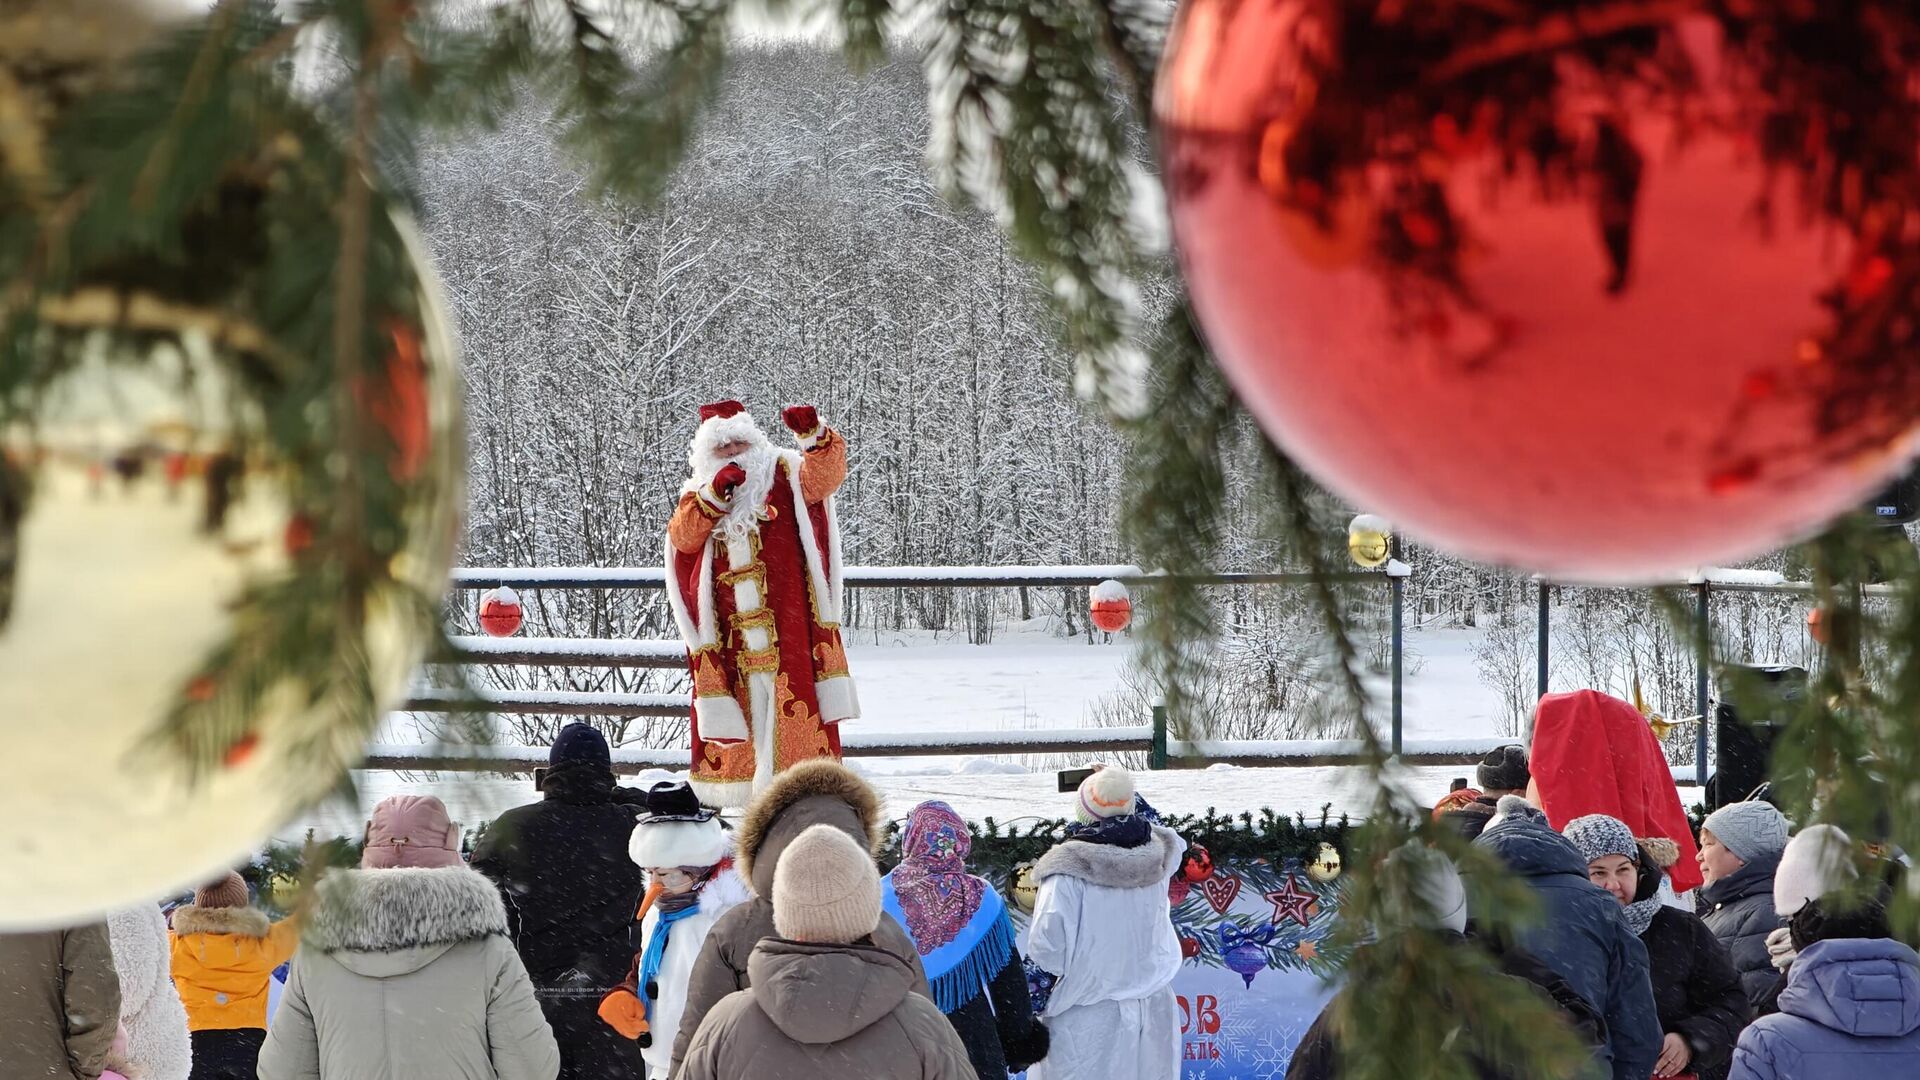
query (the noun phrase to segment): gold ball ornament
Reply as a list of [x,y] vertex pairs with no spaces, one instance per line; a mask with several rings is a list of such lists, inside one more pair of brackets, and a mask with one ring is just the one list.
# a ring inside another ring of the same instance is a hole
[[[100,94],[133,131],[164,131],[168,115],[191,110],[172,81],[27,94],[34,126],[7,132],[42,156],[0,155],[0,214],[28,227],[0,237],[0,277],[28,279],[30,288],[0,297],[0,321],[19,331],[0,342],[0,731],[10,776],[0,788],[0,930],[69,925],[201,883],[243,860],[300,810],[336,790],[377,719],[397,703],[431,641],[452,555],[463,472],[456,348],[435,278],[410,227],[373,204],[364,317],[350,369],[331,353],[334,295],[329,289],[289,305],[289,279],[332,282],[313,254],[338,228],[339,151],[313,116],[266,79],[223,74],[219,93],[245,97],[257,129],[222,128],[223,145],[194,149],[203,162],[228,162],[181,185],[160,185],[151,211],[98,193],[128,190],[146,155],[107,156],[78,122],[61,131],[74,95]],[[54,272],[30,259],[42,232],[62,227],[45,207],[62,198],[90,241]],[[94,188],[72,193],[36,184],[73,173],[57,155],[76,144],[105,164]],[[16,36],[0,41],[0,71],[33,91],[20,55]],[[236,33],[213,69],[259,45]],[[195,43],[168,42],[180,67],[192,61]],[[103,0],[74,8],[89,14],[119,6]]]
[[1349,526],[1348,541],[1348,550],[1353,561],[1360,566],[1369,569],[1379,568],[1389,560],[1391,553],[1391,527],[1385,520],[1375,515],[1363,514],[1355,517]]
[[1024,862],[1015,866],[1012,890],[1012,899],[1017,908],[1027,914],[1031,914],[1036,904],[1039,885],[1034,876],[1034,863]]
[[1323,884],[1330,883],[1339,877],[1342,871],[1342,859],[1338,850],[1330,843],[1322,842],[1314,859],[1307,867],[1309,878]]

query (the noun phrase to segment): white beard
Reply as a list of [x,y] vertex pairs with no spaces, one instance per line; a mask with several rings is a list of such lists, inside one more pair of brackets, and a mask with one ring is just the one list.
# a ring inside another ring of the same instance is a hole
[[[716,533],[738,541],[759,528],[761,513],[777,476],[778,453],[749,415],[742,414],[725,420],[714,420],[704,423],[697,433],[690,449],[689,462],[693,474],[682,490],[693,491],[705,487],[724,466],[737,463],[745,472],[747,477],[733,492],[727,513],[715,525]],[[744,453],[732,458],[722,458],[713,449],[730,441],[746,441],[751,447]]]

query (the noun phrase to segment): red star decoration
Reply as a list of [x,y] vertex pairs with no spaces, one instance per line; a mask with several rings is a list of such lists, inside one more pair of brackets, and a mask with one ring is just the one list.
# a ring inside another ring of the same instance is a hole
[[1281,889],[1264,894],[1264,898],[1274,905],[1273,924],[1278,925],[1283,919],[1292,919],[1304,927],[1310,923],[1312,909],[1317,906],[1317,898],[1311,891],[1300,888],[1297,878],[1289,876]]

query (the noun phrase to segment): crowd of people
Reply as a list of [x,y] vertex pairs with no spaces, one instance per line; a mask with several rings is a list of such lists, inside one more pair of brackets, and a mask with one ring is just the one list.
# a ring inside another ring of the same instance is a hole
[[[1694,837],[1656,741],[1631,705],[1591,692],[1547,696],[1536,711],[1533,746],[1497,748],[1479,764],[1472,787],[1460,783],[1436,804],[1432,814],[1527,882],[1541,903],[1542,915],[1510,944],[1483,940],[1500,958],[1503,973],[1532,983],[1554,1003],[1612,1080],[1835,1080],[1862,1075],[1920,1075],[1920,954],[1892,937],[1886,909],[1904,872],[1904,860],[1863,854],[1846,834],[1827,824],[1794,831],[1777,807],[1760,798],[1724,805],[1705,817]],[[1478,936],[1456,869],[1437,851],[1408,852],[1398,857],[1419,858],[1429,914],[1423,929],[1464,940]],[[1288,1080],[1332,1080],[1341,1074],[1331,1008],[1310,1031],[1293,1059]],[[1510,1063],[1487,1063],[1488,1077],[1520,1076]],[[1691,868],[1682,861],[1682,848],[1694,848]],[[1873,875],[1860,882],[1863,860]]]
[[[945,803],[923,803],[907,817],[899,865],[883,876],[876,858],[888,826],[877,794],[853,772],[828,759],[796,765],[760,794],[731,831],[683,782],[640,791],[616,784],[606,739],[585,724],[562,730],[538,783],[541,801],[502,814],[463,858],[460,829],[436,797],[392,796],[372,810],[359,867],[325,873],[295,916],[272,922],[234,872],[202,888],[169,918],[151,904],[75,930],[0,935],[0,1076],[13,1080],[716,1080],[766,1076],[778,1080],[997,1080],[1025,1071],[1042,1080],[1167,1080],[1178,1073],[1179,1023],[1171,984],[1180,959],[1166,891],[1186,844],[1151,817],[1124,769],[1097,770],[1076,797],[1077,826],[1045,859],[1026,957],[999,891],[966,868],[972,833]],[[1059,992],[1036,1008],[1029,981],[1035,966]],[[269,1023],[277,969],[287,974]]]
[[[1168,895],[1188,845],[1160,821],[1123,768],[1097,768],[1078,785],[1068,834],[1032,867],[1037,890],[1023,943],[999,891],[967,868],[973,833],[949,805],[925,802],[906,816],[897,866],[883,874],[876,858],[888,825],[877,794],[856,774],[830,759],[802,763],[779,775],[730,830],[685,782],[638,790],[617,785],[604,737],[573,724],[556,739],[534,803],[502,814],[463,858],[460,830],[438,798],[396,795],[373,809],[359,867],[324,874],[294,917],[271,922],[237,873],[204,886],[168,919],[151,904],[78,929],[0,935],[0,1077],[40,1080],[928,1080],[1174,1080],[1182,1070],[1182,1034],[1173,983],[1183,961]],[[1899,860],[1863,867],[1852,839],[1827,824],[1798,831],[1765,800],[1727,804],[1691,827],[1646,729],[1591,693],[1543,698],[1530,746],[1496,749],[1432,813],[1531,887],[1544,916],[1512,937],[1485,931],[1458,870],[1439,848],[1410,845],[1391,857],[1420,884],[1418,928],[1462,948],[1486,949],[1501,976],[1533,987],[1592,1053],[1594,1075],[1620,1080],[1855,1080],[1855,1074],[1920,1075],[1920,956],[1892,937],[1886,912]],[[1292,1055],[1288,1080],[1338,1080],[1350,1049],[1337,995]],[[1488,1080],[1526,1076],[1518,1062],[1482,1061]],[[276,969],[289,971],[269,1024]],[[1410,927],[1374,926],[1376,942]]]

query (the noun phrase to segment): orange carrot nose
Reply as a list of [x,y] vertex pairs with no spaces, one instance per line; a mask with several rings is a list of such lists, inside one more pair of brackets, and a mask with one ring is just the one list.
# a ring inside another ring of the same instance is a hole
[[657,881],[649,884],[636,915],[636,921],[641,921],[663,892],[663,888]]

